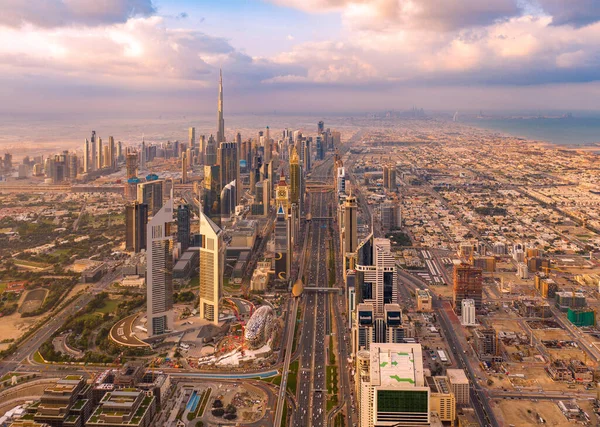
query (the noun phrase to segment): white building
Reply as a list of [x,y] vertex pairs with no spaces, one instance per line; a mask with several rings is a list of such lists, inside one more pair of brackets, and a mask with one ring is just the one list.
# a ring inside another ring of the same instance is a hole
[[461,303],[462,304],[461,309],[461,324],[464,326],[474,326],[477,324],[476,317],[476,312],[475,301],[472,299],[463,299]]
[[364,350],[357,353],[357,380],[359,408],[359,423],[360,427],[384,426],[413,427],[430,425],[430,389],[425,385],[421,344],[372,344],[369,351]]
[[529,272],[527,264],[523,262],[519,262],[517,265],[517,276],[522,279],[529,279]]
[[173,285],[172,280],[173,258],[173,238],[170,227],[173,220],[173,201],[172,196],[167,203],[157,212],[147,226],[147,271],[146,275],[147,285],[147,327],[149,336],[162,334],[172,329],[173,315],[172,311],[173,305]]
[[201,241],[199,261],[200,265],[199,271],[200,299],[199,309],[200,311],[200,317],[213,323],[218,325],[219,319],[219,307],[220,301],[223,291],[223,278],[225,255],[225,245],[223,239],[223,231],[207,216],[201,210],[200,215],[200,229]]

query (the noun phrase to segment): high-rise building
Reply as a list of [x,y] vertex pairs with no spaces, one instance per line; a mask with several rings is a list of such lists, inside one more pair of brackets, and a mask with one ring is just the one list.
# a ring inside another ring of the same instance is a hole
[[208,166],[207,164],[204,168],[204,176],[202,196],[202,211],[219,227],[221,223],[221,202],[220,198],[221,194],[220,181],[220,167],[217,165]]
[[221,215],[224,217],[228,217],[235,213],[236,202],[237,194],[236,181],[234,180],[229,183],[222,188],[220,196],[221,206]]
[[223,87],[222,70],[220,70],[219,90],[218,101],[217,133],[217,143],[226,142],[225,134],[225,130],[223,114]]
[[404,328],[402,322],[402,310],[398,304],[388,304],[384,305],[384,315],[376,315],[373,303],[361,303],[356,306],[355,322],[352,326],[352,338],[353,352],[355,353],[361,350],[369,350],[372,343],[400,343],[404,341]]
[[206,142],[204,161],[206,166],[212,166],[217,165],[217,144],[212,134],[210,136],[207,143]]
[[290,202],[293,203],[300,204],[301,194],[300,195],[301,187],[301,182],[302,176],[299,159],[298,153],[295,146],[292,146],[291,151],[289,164],[290,176]]
[[146,249],[146,231],[148,220],[148,205],[144,203],[140,203],[136,201],[126,206],[125,218],[126,234],[126,250],[138,253],[143,249]]
[[324,121],[319,121],[318,124],[317,129],[317,133],[320,135],[324,133]]
[[188,153],[184,152],[181,157],[182,171],[182,184],[186,184],[187,183],[187,179],[188,161],[187,154]]
[[97,158],[97,147],[96,132],[92,130],[92,134],[90,140],[90,147],[91,151],[90,160],[90,171],[96,170]]
[[463,263],[454,265],[453,282],[453,303],[455,311],[459,314],[461,313],[463,299],[470,299],[474,300],[476,309],[481,309],[482,299],[482,270],[465,263]]
[[373,238],[372,234],[357,247],[356,274],[357,275],[356,286],[357,302],[368,302],[373,303],[376,316],[383,316],[384,312],[384,304],[398,304],[398,298],[397,274],[395,260],[391,252],[391,243],[389,239],[381,238]]
[[217,153],[217,163],[220,167],[220,188],[224,188],[228,184],[239,179],[239,164],[237,156],[238,147],[236,142],[222,142],[219,146]]
[[140,159],[139,157],[140,163],[140,167],[139,169],[143,171],[146,170],[147,156],[147,150],[144,138],[141,143],[140,154]]
[[393,164],[388,164],[383,166],[383,187],[392,192],[396,191],[397,187],[396,180],[396,166]]
[[275,228],[275,276],[277,280],[287,282],[290,277],[291,261],[292,255],[291,250],[291,232],[289,220],[289,188],[287,184],[282,169],[280,180],[277,186],[276,195],[276,204],[277,210]]
[[352,254],[355,252],[358,245],[357,224],[357,198],[351,195],[346,198],[344,205],[344,213],[343,222],[344,226],[343,233],[343,252],[345,256],[345,269],[354,269],[354,265],[350,265],[350,260],[354,258],[353,256],[348,256],[345,254]]
[[430,425],[430,389],[425,385],[424,376],[422,350],[420,344],[405,344],[373,343],[369,350],[359,351],[357,355],[357,399],[359,403],[359,427],[385,426],[413,427]]
[[147,269],[146,275],[147,291],[147,326],[148,336],[162,335],[173,328],[173,284],[172,280],[173,260],[173,238],[171,232],[171,226],[173,219],[173,201],[172,197],[160,209],[149,222],[147,228],[147,253],[146,257]]
[[303,143],[303,155],[302,159],[304,167],[307,172],[311,171],[312,167],[311,156],[311,139],[306,139]]
[[138,154],[132,151],[127,153],[126,158],[126,177],[128,180],[132,179],[137,178],[138,168]]
[[104,160],[103,162],[104,155],[104,151],[103,147],[102,138],[98,137],[97,140],[97,152],[96,165],[96,169],[99,170],[103,168],[104,166]]
[[190,244],[191,230],[190,224],[191,220],[191,211],[189,205],[180,205],[177,210],[177,240],[180,245],[182,253],[183,252],[188,249]]
[[466,375],[464,370],[460,369],[447,369],[446,372],[452,391],[455,396],[456,402],[459,405],[469,405],[470,401],[469,386],[469,381]]
[[123,161],[123,157],[122,142],[120,141],[117,142],[116,151],[116,157],[117,162],[121,162]]
[[90,165],[90,144],[88,139],[86,138],[84,145],[83,164],[83,172],[88,174],[91,170]]
[[223,291],[223,279],[225,255],[225,247],[223,239],[223,231],[210,219],[211,218],[200,211],[200,228],[199,232],[201,236],[200,255],[199,282],[200,286],[199,293],[199,301],[200,317],[215,324],[219,324],[219,311],[220,301]]
[[163,196],[164,180],[153,180],[142,183],[139,183],[137,187],[137,201],[140,203],[144,203],[148,205],[149,216],[153,216],[156,215],[163,205]]
[[195,149],[196,140],[195,133],[195,127],[191,127],[189,128],[188,137],[188,142],[189,146],[192,150]]
[[114,138],[113,136],[109,136],[109,145],[108,143],[109,151],[109,160],[107,164],[109,168],[115,168],[116,166],[117,159],[116,158],[116,148]]

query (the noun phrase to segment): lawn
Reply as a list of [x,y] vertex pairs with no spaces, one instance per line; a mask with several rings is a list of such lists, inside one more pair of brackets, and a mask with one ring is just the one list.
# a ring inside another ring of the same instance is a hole
[[299,366],[299,362],[300,361],[296,360],[290,364],[290,370],[289,370],[287,386],[289,391],[294,395],[296,394],[297,384],[297,377]]
[[293,354],[296,350],[298,337],[300,332],[299,329],[299,325],[301,321],[301,311],[300,306],[298,306],[296,316],[296,320],[295,324],[293,340],[292,348],[292,352]]
[[115,312],[117,307],[119,303],[119,301],[110,299],[106,299],[104,306],[96,310],[96,313],[102,313],[102,314]]

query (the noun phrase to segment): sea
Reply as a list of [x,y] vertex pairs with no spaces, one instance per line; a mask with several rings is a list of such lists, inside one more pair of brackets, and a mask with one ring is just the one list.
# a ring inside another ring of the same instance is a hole
[[596,116],[538,117],[524,117],[520,118],[512,117],[486,117],[480,118],[470,117],[458,118],[459,122],[479,128],[501,132],[501,133],[532,140],[540,141],[563,146],[591,146],[598,145],[600,151],[600,115]]

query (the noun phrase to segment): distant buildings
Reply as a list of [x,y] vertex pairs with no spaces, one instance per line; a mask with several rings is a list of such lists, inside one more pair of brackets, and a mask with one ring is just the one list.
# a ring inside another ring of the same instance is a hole
[[200,255],[199,282],[200,287],[199,294],[200,299],[199,301],[200,317],[215,324],[219,324],[219,313],[220,301],[223,291],[223,280],[225,256],[225,245],[223,239],[223,231],[205,214],[200,211],[200,228],[199,232],[201,236]]
[[173,238],[171,234],[171,226],[173,219],[173,199],[171,198],[154,216],[147,226],[146,262],[147,266],[146,280],[147,286],[147,330],[150,337],[162,334],[172,329],[173,315],[172,311],[173,305],[173,284],[172,280],[173,266]]
[[455,311],[460,315],[462,308],[462,299],[470,299],[474,300],[476,309],[480,309],[482,302],[482,285],[483,281],[482,274],[482,270],[474,267],[468,264],[462,263],[454,266],[453,281],[453,303]]

